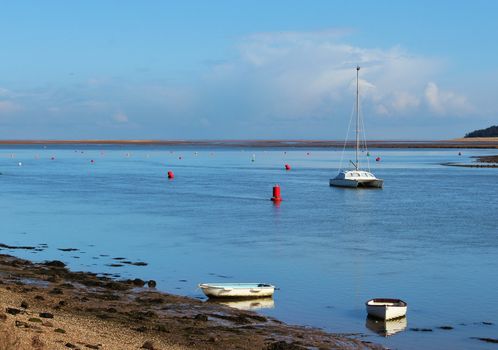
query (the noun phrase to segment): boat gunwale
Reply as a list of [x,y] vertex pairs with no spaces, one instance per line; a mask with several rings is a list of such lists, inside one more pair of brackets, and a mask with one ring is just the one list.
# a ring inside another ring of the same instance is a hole
[[[400,299],[386,298],[374,298],[365,302],[366,307],[367,306],[374,307],[407,307],[407,303],[404,301]],[[382,303],[380,304],[368,304],[371,302],[377,302]],[[386,304],[381,304],[383,303],[391,303],[391,305]]]
[[223,290],[230,289],[273,289],[277,288],[274,285],[261,283],[218,283],[214,284],[206,283],[202,283],[198,285],[199,288],[204,289],[210,288],[215,289],[225,289]]

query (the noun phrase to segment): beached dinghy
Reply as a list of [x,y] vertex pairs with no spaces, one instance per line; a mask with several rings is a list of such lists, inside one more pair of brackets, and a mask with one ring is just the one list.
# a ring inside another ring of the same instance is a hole
[[397,318],[405,316],[407,311],[407,303],[399,299],[378,298],[374,299],[366,301],[366,307],[368,315],[379,319],[388,320]]
[[273,296],[275,286],[269,284],[259,283],[203,283],[199,284],[199,288],[203,291],[205,295],[211,298],[252,298],[269,297]]

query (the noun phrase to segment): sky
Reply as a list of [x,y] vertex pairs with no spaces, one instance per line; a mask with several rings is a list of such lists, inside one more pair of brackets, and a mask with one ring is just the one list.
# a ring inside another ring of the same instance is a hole
[[361,1],[321,0],[305,1],[219,1],[43,0],[0,0],[0,139],[344,139],[354,104],[356,65],[360,65],[361,108],[368,139],[445,139],[459,137],[472,130],[498,124],[498,0],[446,1]]

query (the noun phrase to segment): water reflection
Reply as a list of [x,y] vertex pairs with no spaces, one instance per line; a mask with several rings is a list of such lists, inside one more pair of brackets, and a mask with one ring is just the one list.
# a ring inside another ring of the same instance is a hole
[[407,318],[405,317],[400,318],[391,320],[384,320],[372,318],[367,316],[365,324],[366,328],[384,337],[388,337],[405,330],[407,326]]
[[261,299],[239,300],[231,300],[227,301],[225,300],[221,301],[217,300],[209,299],[208,302],[213,302],[224,305],[241,310],[249,310],[272,309],[275,307],[274,300],[273,298],[259,298]]

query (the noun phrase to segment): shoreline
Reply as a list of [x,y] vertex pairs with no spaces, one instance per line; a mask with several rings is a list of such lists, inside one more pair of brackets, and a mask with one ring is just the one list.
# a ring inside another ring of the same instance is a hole
[[0,340],[0,349],[137,349],[141,348],[170,350],[193,349],[245,349],[294,350],[311,348],[355,350],[360,349],[385,349],[381,346],[361,339],[362,335],[331,334],[319,329],[302,326],[288,325],[276,319],[248,311],[239,310],[216,303],[207,303],[196,299],[160,292],[140,279],[128,280],[117,280],[86,272],[70,272],[61,261],[35,263],[9,255],[0,254]]
[[[252,148],[267,147],[286,148],[284,147],[299,148],[311,147],[314,148],[340,148],[344,147],[344,141],[334,140],[109,140],[105,139],[99,140],[90,140],[0,140],[0,145],[22,146],[35,145],[125,145],[148,146],[175,146],[220,147],[247,147]],[[411,140],[371,140],[367,142],[369,148],[459,148],[463,149],[470,148],[485,148],[498,149],[498,138],[477,138],[474,139],[432,140],[419,141]],[[351,141],[346,143],[346,148],[351,148],[355,147],[355,143]]]

